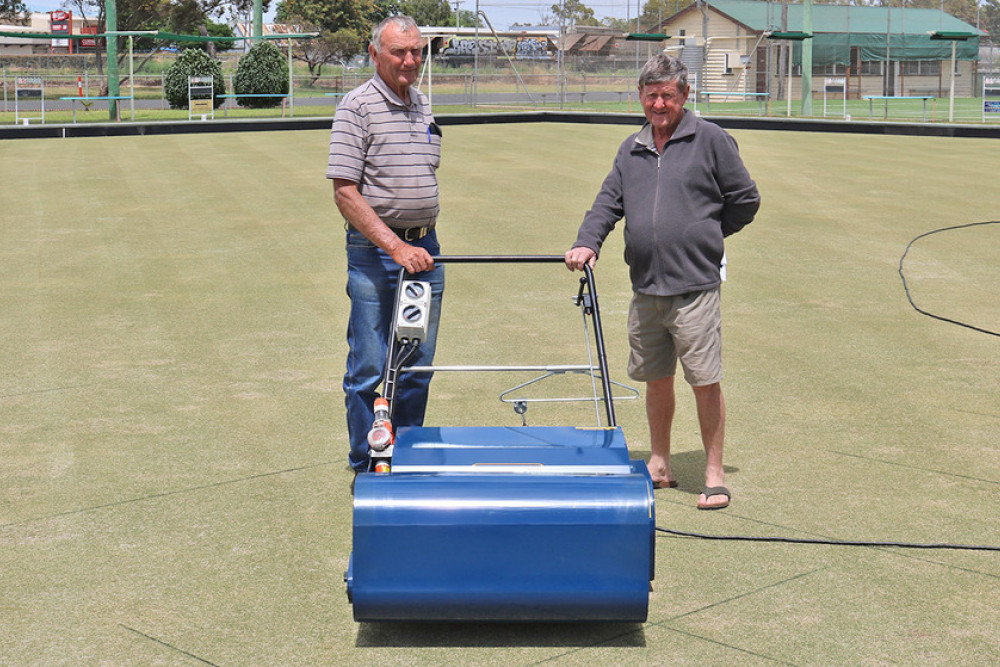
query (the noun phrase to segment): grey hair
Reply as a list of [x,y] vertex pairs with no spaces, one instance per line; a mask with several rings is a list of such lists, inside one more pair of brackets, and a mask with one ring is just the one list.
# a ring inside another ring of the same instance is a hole
[[680,90],[686,89],[688,85],[687,79],[688,71],[686,66],[676,56],[660,53],[651,57],[644,65],[639,75],[638,84],[641,90],[645,85],[662,83],[675,82]]
[[404,33],[416,29],[419,33],[419,28],[413,18],[405,15],[394,15],[386,18],[379,23],[373,28],[371,42],[376,52],[380,52],[382,47],[382,34],[386,27],[393,25],[399,32]]

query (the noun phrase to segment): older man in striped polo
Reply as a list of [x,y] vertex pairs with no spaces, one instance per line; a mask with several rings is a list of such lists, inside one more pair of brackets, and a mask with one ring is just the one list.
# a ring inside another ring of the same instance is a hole
[[[432,285],[432,312],[428,335],[410,364],[429,365],[433,361],[444,282],[444,269],[432,259],[440,253],[435,227],[439,209],[436,173],[440,161],[442,132],[435,122],[426,96],[412,86],[418,75],[423,55],[419,29],[411,17],[393,15],[374,28],[369,52],[376,65],[376,76],[346,95],[336,111],[331,137],[327,178],[332,179],[337,207],[345,219],[348,272],[347,292],[352,302],[347,335],[349,347],[346,372],[343,380],[350,446],[349,464],[357,471],[366,470],[369,462],[366,436],[374,418],[373,404],[384,366],[399,267]],[[426,374],[403,374],[397,386],[394,414],[395,426],[419,425],[423,422],[430,376]]]

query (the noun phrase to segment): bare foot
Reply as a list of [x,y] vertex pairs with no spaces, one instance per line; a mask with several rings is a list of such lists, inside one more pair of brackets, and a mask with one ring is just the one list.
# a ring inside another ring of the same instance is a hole
[[653,455],[647,465],[652,480],[655,488],[673,488],[677,486],[676,480],[672,477],[669,462],[665,461],[660,457]]

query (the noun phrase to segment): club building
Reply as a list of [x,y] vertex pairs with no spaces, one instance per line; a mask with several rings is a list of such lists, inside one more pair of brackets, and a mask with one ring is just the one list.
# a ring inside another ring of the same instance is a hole
[[[978,96],[978,55],[981,30],[937,9],[814,4],[812,14],[812,63],[814,96],[822,93],[825,79],[842,83],[851,100],[867,95],[928,95],[940,97],[948,95],[953,43],[955,47],[955,96],[968,97]],[[774,34],[803,33],[803,4],[788,4],[786,26],[782,27],[780,4],[750,0],[710,0],[691,5],[664,20],[659,31],[672,37],[666,43],[666,49],[681,58],[696,77],[700,92],[769,93],[773,100],[788,78],[788,65],[781,52],[792,46],[791,91],[793,100],[801,97],[801,63],[803,42],[776,38]],[[955,42],[942,36],[960,37]]]

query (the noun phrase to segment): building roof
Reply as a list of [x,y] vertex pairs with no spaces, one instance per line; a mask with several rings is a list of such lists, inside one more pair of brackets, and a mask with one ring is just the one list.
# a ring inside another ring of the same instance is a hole
[[[949,32],[966,32],[985,36],[986,33],[938,9],[862,6],[813,4],[813,33],[872,33],[884,35],[888,32],[895,34],[925,34],[936,31]],[[709,6],[743,24],[753,31],[780,30],[781,8],[779,4],[754,0],[707,0]],[[803,5],[788,3],[788,31],[801,31],[803,24]]]
[[[857,57],[862,61],[879,61],[889,58],[890,46],[892,59],[899,61],[941,61],[952,57],[952,44],[956,45],[955,56],[957,60],[977,60],[979,40],[987,34],[954,17],[935,9],[814,4],[810,45],[814,65],[849,64],[852,60],[852,50],[857,50]],[[742,26],[749,35],[782,31],[780,24],[781,6],[775,3],[752,0],[707,0],[708,7]],[[788,4],[787,32],[803,32],[803,4]],[[973,38],[958,42],[932,39],[931,32],[973,34]],[[680,15],[699,11],[695,5],[691,5],[664,22],[671,23]],[[801,43],[797,42],[793,50],[793,62],[800,63]]]
[[613,36],[599,35],[587,35],[579,49],[582,52],[600,52],[613,38]]

